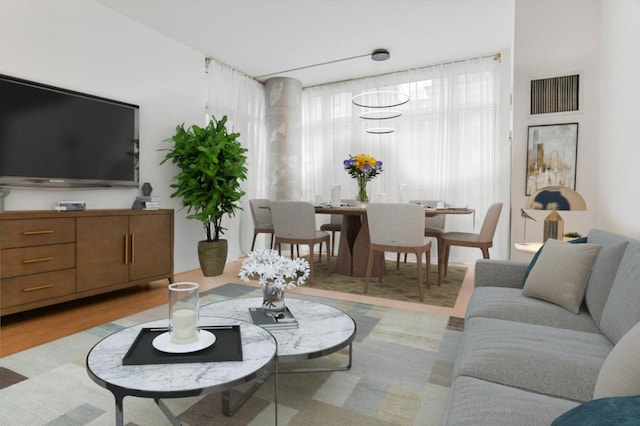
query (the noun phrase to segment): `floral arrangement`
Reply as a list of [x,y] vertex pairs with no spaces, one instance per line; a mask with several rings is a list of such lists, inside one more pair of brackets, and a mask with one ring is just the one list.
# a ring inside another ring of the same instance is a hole
[[291,259],[280,256],[276,250],[257,250],[249,253],[248,257],[243,260],[239,275],[243,281],[248,282],[251,277],[257,276],[262,286],[271,285],[279,289],[292,288],[296,286],[303,285],[310,274],[309,264],[307,260],[301,258]]
[[353,177],[357,180],[358,186],[358,192],[356,200],[363,203],[367,203],[369,200],[366,191],[366,186],[367,182],[375,177],[382,172],[382,162],[367,154],[359,154],[355,156],[349,155],[348,159],[344,160],[344,169]]
[[248,282],[251,277],[257,276],[260,283],[263,289],[263,309],[274,311],[280,311],[284,310],[284,294],[286,288],[292,288],[296,286],[303,285],[310,274],[310,266],[308,261],[301,258],[291,259],[280,256],[276,250],[257,250],[249,253],[248,257],[243,261],[239,275],[243,281]]
[[348,159],[344,160],[344,169],[353,177],[357,179],[363,179],[367,182],[382,172],[382,162],[367,154],[359,154],[355,156],[349,155]]

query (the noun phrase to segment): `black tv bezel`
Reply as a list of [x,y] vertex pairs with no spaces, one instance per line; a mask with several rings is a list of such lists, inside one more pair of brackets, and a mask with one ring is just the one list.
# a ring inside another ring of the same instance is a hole
[[14,83],[21,84],[45,90],[53,91],[72,96],[80,97],[100,102],[113,104],[131,108],[134,114],[134,140],[139,142],[134,144],[134,156],[138,156],[138,160],[134,162],[134,169],[133,180],[82,179],[78,178],[44,177],[18,176],[4,176],[0,175],[0,186],[14,188],[70,189],[131,188],[138,188],[140,183],[139,174],[139,146],[140,106],[135,104],[104,97],[29,80],[0,73],[0,80],[5,80]]

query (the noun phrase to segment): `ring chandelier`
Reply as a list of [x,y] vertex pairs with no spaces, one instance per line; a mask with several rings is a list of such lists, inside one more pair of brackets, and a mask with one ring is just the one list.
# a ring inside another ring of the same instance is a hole
[[[372,90],[374,91],[364,92],[353,96],[352,103],[359,107],[373,109],[370,111],[365,111],[359,114],[360,118],[366,120],[388,120],[402,116],[402,111],[391,109],[406,104],[411,98],[406,94],[398,91],[388,90]],[[375,61],[385,61],[391,57],[387,49],[377,49],[371,54],[371,59]],[[380,126],[367,128],[366,132],[372,134],[384,134],[393,133],[395,130],[391,127]]]

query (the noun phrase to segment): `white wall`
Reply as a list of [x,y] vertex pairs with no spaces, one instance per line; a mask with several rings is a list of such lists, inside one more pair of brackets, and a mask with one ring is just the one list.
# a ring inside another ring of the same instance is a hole
[[[155,195],[160,195],[162,207],[176,209],[175,238],[175,272],[181,272],[198,268],[196,242],[204,237],[200,222],[184,220],[185,211],[179,210],[178,200],[170,199],[171,189],[169,185],[174,172],[171,165],[160,166],[162,141],[171,136],[177,123],[202,124],[205,94],[204,69],[204,56],[124,17],[93,1],[81,0],[0,0],[0,73],[140,105],[140,182],[151,182]],[[5,210],[33,210],[52,209],[56,201],[64,199],[85,200],[89,209],[104,208],[130,208],[139,191],[135,189],[65,190],[14,189],[5,202]]]
[[640,0],[605,0],[602,7],[602,32],[601,125],[599,151],[600,165],[598,186],[599,198],[598,227],[634,237],[640,238],[640,222],[637,217],[640,210],[640,194],[638,173],[640,156],[639,126],[640,108],[640,49],[637,44],[640,39]]
[[[599,166],[603,160],[599,154],[600,80],[600,0],[538,0],[534,1],[516,0],[514,42],[513,121],[511,195],[512,206],[511,219],[512,224],[511,235],[512,243],[526,241],[541,241],[544,217],[549,213],[542,211],[528,211],[538,222],[527,222],[525,237],[524,221],[520,216],[520,207],[524,207],[527,199],[525,192],[528,126],[575,122],[579,122],[576,189],[585,199],[588,210],[575,212],[560,212],[565,221],[565,232],[576,231],[585,234],[592,228],[598,226],[599,200],[598,184]],[[529,115],[530,89],[530,80],[580,73],[580,110],[575,112],[535,115]],[[512,249],[512,259],[523,260],[531,258]]]

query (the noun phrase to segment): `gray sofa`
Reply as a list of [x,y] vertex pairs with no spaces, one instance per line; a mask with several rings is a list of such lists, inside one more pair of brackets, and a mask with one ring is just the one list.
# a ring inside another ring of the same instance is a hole
[[[534,274],[549,268],[550,248],[545,264],[541,264],[547,244],[543,247],[540,257],[531,269],[528,262],[480,260],[475,264],[475,287],[465,317],[464,332],[459,353],[454,368],[450,398],[442,419],[442,425],[549,425],[560,415],[592,399],[618,395],[640,394],[640,363],[637,359],[640,332],[631,330],[640,328],[640,241],[601,230],[592,230],[587,237],[587,245],[599,245],[586,278],[577,314],[552,302],[525,295]],[[577,268],[561,261],[562,269],[571,272]],[[618,351],[611,350],[619,344]],[[602,367],[607,359],[607,368]]]

